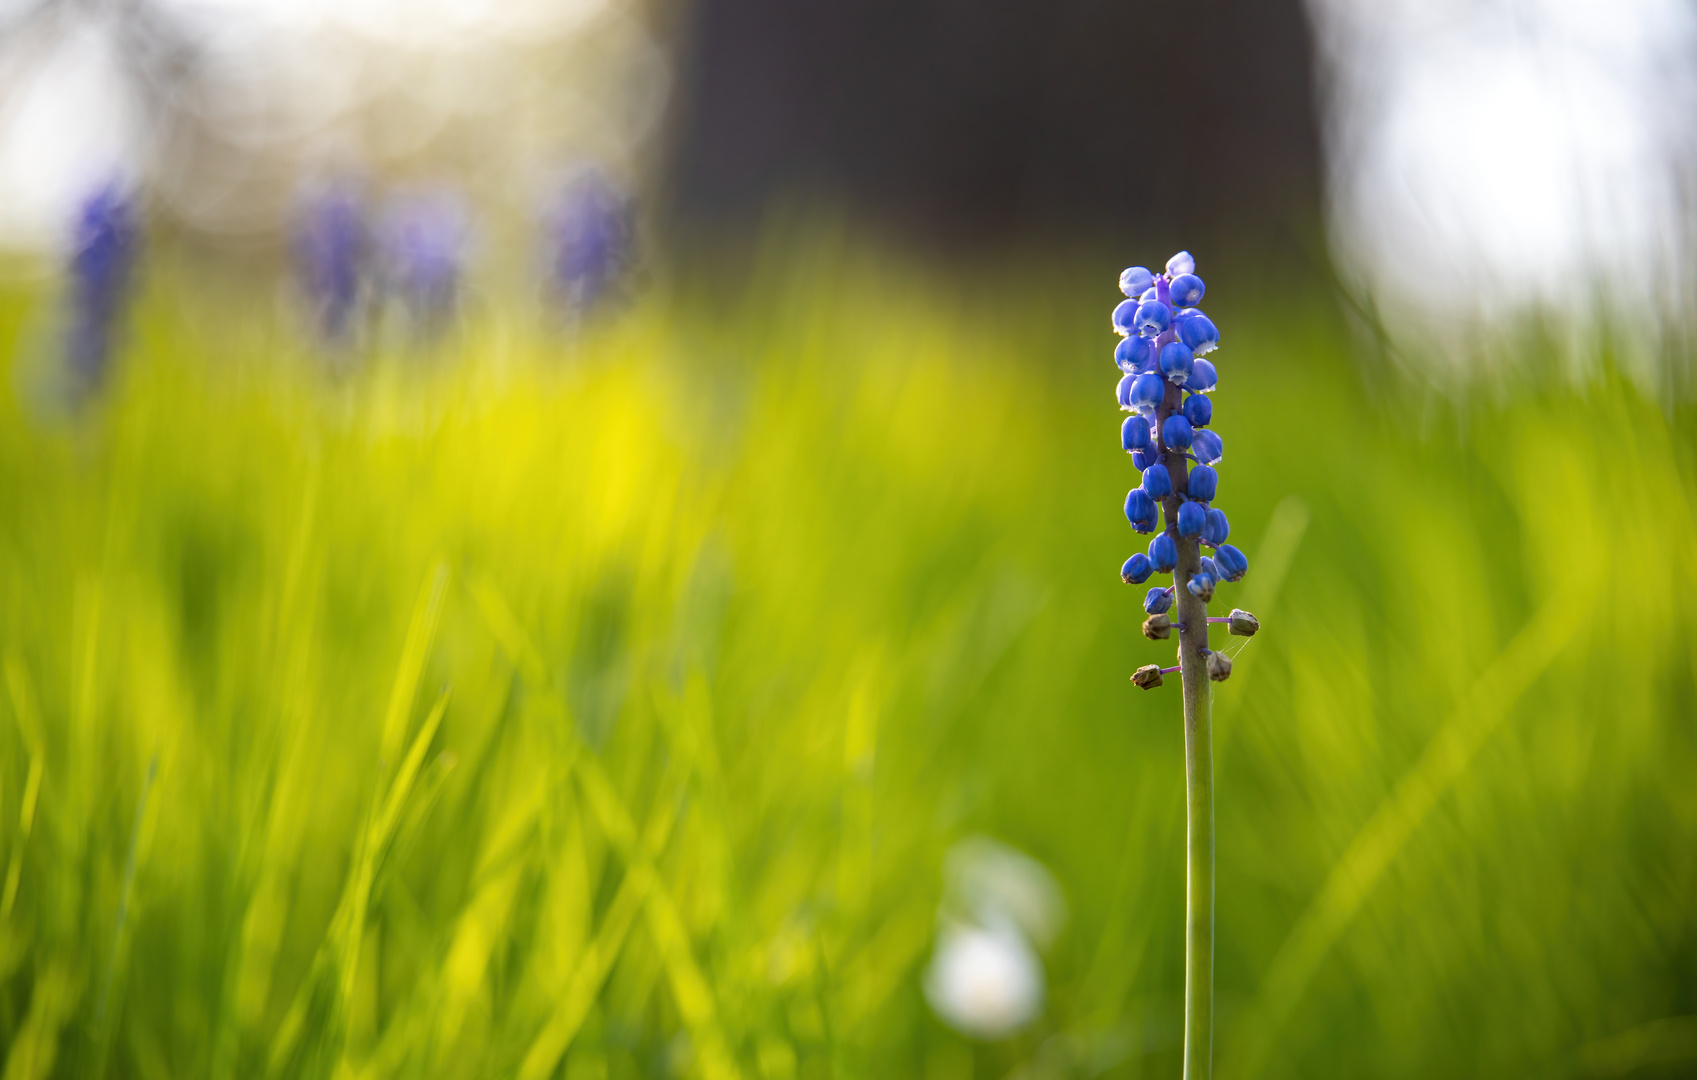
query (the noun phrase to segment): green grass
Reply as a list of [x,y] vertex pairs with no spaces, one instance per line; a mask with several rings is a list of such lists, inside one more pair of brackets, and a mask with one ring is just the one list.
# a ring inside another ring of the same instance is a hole
[[[0,867],[0,1035],[7,1079],[38,1076],[1169,1077],[1177,1074],[1182,952],[1182,769],[1178,690],[1136,691],[1128,674],[1172,650],[1140,637],[1138,596],[1115,577],[1135,541],[1118,509],[1133,471],[1116,446],[1107,325],[1115,266],[990,274],[971,292],[896,260],[823,245],[769,251],[743,288],[658,291],[606,330],[571,344],[496,306],[431,356],[381,355],[353,375],[324,377],[273,320],[198,299],[160,272],[137,313],[133,347],[104,403],[74,424],[29,404],[48,307],[23,293],[0,301],[11,378],[0,410]],[[1697,424],[1615,379],[1453,407],[1354,360],[1332,304],[1246,275],[1210,277],[1210,312],[1221,325],[1222,496],[1252,574],[1221,597],[1263,620],[1217,697],[1220,1077],[1688,1075],[1697,1065]],[[1066,888],[1072,920],[1047,959],[1051,999],[1034,1028],[1002,1044],[976,1046],[938,1024],[920,996],[948,845],[978,832],[1042,859]]]

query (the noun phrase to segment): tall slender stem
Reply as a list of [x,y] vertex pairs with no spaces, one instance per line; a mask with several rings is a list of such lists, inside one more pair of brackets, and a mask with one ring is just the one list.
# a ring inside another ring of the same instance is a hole
[[[1184,1080],[1211,1080],[1212,1059],[1214,908],[1214,838],[1210,692],[1206,670],[1207,626],[1206,604],[1184,586],[1201,565],[1200,543],[1176,536],[1178,557],[1174,578],[1180,634],[1179,657],[1181,671],[1185,741],[1187,809],[1186,844],[1187,868],[1184,1039]],[[1177,451],[1166,456],[1174,494],[1165,500],[1166,523],[1174,523],[1188,476],[1187,460]],[[1159,424],[1182,406],[1182,390],[1169,383],[1157,416]]]

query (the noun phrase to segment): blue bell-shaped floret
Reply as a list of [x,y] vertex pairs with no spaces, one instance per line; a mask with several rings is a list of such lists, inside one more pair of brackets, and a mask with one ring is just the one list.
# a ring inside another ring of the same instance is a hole
[[1148,421],[1139,415],[1133,415],[1126,418],[1122,425],[1122,448],[1127,452],[1149,449],[1153,445]]
[[1223,511],[1218,508],[1210,508],[1206,515],[1202,538],[1204,543],[1216,547],[1224,543],[1229,534],[1229,523]]
[[1139,552],[1131,556],[1122,566],[1121,577],[1124,583],[1134,585],[1141,584],[1153,574],[1153,566],[1146,554]]
[[1207,503],[1213,500],[1217,492],[1218,474],[1213,468],[1205,465],[1199,465],[1189,471],[1187,481],[1187,493],[1190,499],[1200,503]]
[[1205,428],[1211,423],[1212,411],[1211,399],[1204,395],[1198,394],[1192,394],[1185,399],[1183,406],[1183,413],[1194,428]]
[[1132,528],[1137,532],[1147,534],[1154,531],[1158,521],[1158,506],[1154,498],[1147,493],[1143,488],[1139,487],[1128,492],[1124,506],[1125,515]]
[[1213,558],[1222,578],[1227,581],[1234,582],[1241,580],[1247,572],[1248,566],[1247,559],[1240,550],[1229,544],[1219,545]]
[[1202,301],[1205,290],[1205,286],[1202,280],[1193,273],[1182,273],[1172,279],[1169,288],[1169,295],[1173,304],[1180,308],[1193,308]]
[[1170,532],[1164,531],[1154,537],[1149,546],[1148,553],[1156,573],[1169,573],[1176,567],[1177,559],[1176,542]]
[[1176,526],[1180,535],[1188,539],[1200,538],[1205,522],[1206,512],[1200,502],[1188,501],[1180,505],[1176,519]]
[[[1135,332],[1143,336],[1152,337],[1157,336],[1167,330],[1170,324],[1170,312],[1167,306],[1158,299],[1145,300],[1137,304],[1133,321]],[[1116,308],[1116,329],[1118,324],[1118,308]]]
[[1133,464],[1140,472],[1158,463],[1158,456],[1152,447],[1148,450],[1134,451],[1132,455]]
[[1144,601],[1144,610],[1151,615],[1158,615],[1167,611],[1172,607],[1173,599],[1171,587],[1157,586],[1149,590]]
[[1193,361],[1190,376],[1185,380],[1184,388],[1194,393],[1209,393],[1217,388],[1217,372],[1211,361],[1198,358]]
[[1193,367],[1193,355],[1191,350],[1181,342],[1173,341],[1163,346],[1160,353],[1160,372],[1170,382],[1183,386],[1190,377]]
[[1194,433],[1191,450],[1199,463],[1211,466],[1216,465],[1223,459],[1223,442],[1217,432],[1211,429],[1205,429]]
[[1215,590],[1216,576],[1205,568],[1190,576],[1186,584],[1187,589],[1195,596],[1206,602],[1211,600]]
[[1171,482],[1169,472],[1165,465],[1156,464],[1144,469],[1141,489],[1154,499],[1160,499],[1172,494]]
[[1114,358],[1116,366],[1122,371],[1135,374],[1151,367],[1155,356],[1152,339],[1135,336],[1128,336],[1121,339],[1115,350]]
[[1174,326],[1181,341],[1193,350],[1194,354],[1200,357],[1214,350],[1219,344],[1219,331],[1209,318],[1198,309],[1191,308],[1182,310],[1179,316],[1174,318]]
[[1129,299],[1120,302],[1115,308],[1112,314],[1112,324],[1114,332],[1123,336],[1135,333],[1136,316],[1140,305],[1138,301]]
[[1152,410],[1159,406],[1165,395],[1165,384],[1160,375],[1152,371],[1147,371],[1136,376],[1136,382],[1129,389],[1129,401],[1131,406],[1139,411]]
[[1172,413],[1162,425],[1162,437],[1164,446],[1170,450],[1187,450],[1192,444],[1193,430],[1189,422],[1182,413]]
[[1134,299],[1139,297],[1153,285],[1154,276],[1147,268],[1140,266],[1134,266],[1123,270],[1119,278],[1119,287],[1126,296]]
[[1181,275],[1195,273],[1195,261],[1192,255],[1187,251],[1180,251],[1167,260],[1166,269],[1169,278],[1175,278]]

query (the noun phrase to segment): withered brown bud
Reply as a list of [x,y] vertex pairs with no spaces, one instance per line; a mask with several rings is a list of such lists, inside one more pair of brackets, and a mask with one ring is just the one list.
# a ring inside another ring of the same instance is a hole
[[1136,685],[1144,689],[1151,689],[1161,686],[1163,680],[1161,669],[1158,665],[1151,664],[1140,667],[1131,678]]
[[1165,640],[1170,636],[1172,625],[1170,617],[1165,614],[1156,614],[1146,619],[1142,625],[1142,633],[1151,640]]
[[1229,634],[1248,637],[1253,635],[1259,630],[1259,622],[1253,614],[1247,611],[1233,608],[1228,617]]
[[1210,651],[1207,656],[1207,672],[1210,679],[1221,683],[1230,677],[1233,662],[1224,653],[1217,651]]

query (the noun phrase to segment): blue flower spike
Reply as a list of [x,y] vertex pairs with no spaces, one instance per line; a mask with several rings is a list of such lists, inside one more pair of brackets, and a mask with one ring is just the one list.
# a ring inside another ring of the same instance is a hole
[[1200,303],[1205,292],[1205,286],[1202,280],[1193,273],[1182,273],[1171,280],[1169,291],[1174,306],[1182,308],[1193,308]]
[[1188,501],[1180,505],[1176,519],[1176,526],[1179,533],[1184,538],[1194,540],[1201,536],[1205,524],[1206,512],[1199,502]]
[[1124,583],[1131,585],[1139,585],[1146,581],[1153,573],[1153,567],[1147,555],[1141,552],[1133,554],[1122,566],[1121,579]]
[[1132,528],[1139,533],[1147,534],[1155,531],[1158,519],[1158,503],[1142,487],[1130,489],[1126,498],[1124,508],[1125,515]]
[[1189,470],[1187,481],[1187,494],[1190,499],[1200,504],[1212,502],[1217,492],[1218,474],[1211,466],[1199,465]]
[[1189,422],[1182,413],[1173,413],[1164,422],[1161,430],[1163,443],[1168,449],[1187,450],[1192,444],[1193,430]]
[[1115,351],[1120,406],[1135,414],[1121,422],[1122,446],[1141,473],[1139,485],[1126,495],[1125,513],[1134,530],[1153,534],[1145,554],[1134,555],[1121,566],[1121,580],[1138,586],[1155,577],[1143,599],[1142,634],[1153,642],[1179,638],[1176,665],[1144,664],[1130,677],[1136,687],[1153,691],[1174,673],[1182,680],[1187,798],[1187,936],[1183,1052],[1187,1074],[1210,1075],[1213,1016],[1212,948],[1197,948],[1215,940],[1213,890],[1214,816],[1196,808],[1211,805],[1213,780],[1209,683],[1230,678],[1233,657],[1209,646],[1213,624],[1223,624],[1230,635],[1249,636],[1260,628],[1253,615],[1234,609],[1229,616],[1209,616],[1208,609],[1221,583],[1242,581],[1248,570],[1247,556],[1226,541],[1230,531],[1225,511],[1215,506],[1224,441],[1215,427],[1213,393],[1219,382],[1215,365],[1203,357],[1218,347],[1220,331],[1198,306],[1207,292],[1191,254],[1180,250],[1157,275],[1139,266],[1123,271],[1119,283],[1128,300],[1115,309],[1114,327],[1124,338]]
[[1122,271],[1119,278],[1119,286],[1124,295],[1130,298],[1136,299],[1153,286],[1154,276],[1147,268],[1140,266],[1133,266]]
[[1177,548],[1171,532],[1161,532],[1150,542],[1149,555],[1156,573],[1170,573],[1177,565]]
[[1183,414],[1194,428],[1205,428],[1210,424],[1212,417],[1212,402],[1207,396],[1199,394],[1192,394],[1186,398],[1183,404]]
[[1171,382],[1182,386],[1189,380],[1193,369],[1194,359],[1192,351],[1180,341],[1172,341],[1163,346],[1160,353],[1160,373]]

